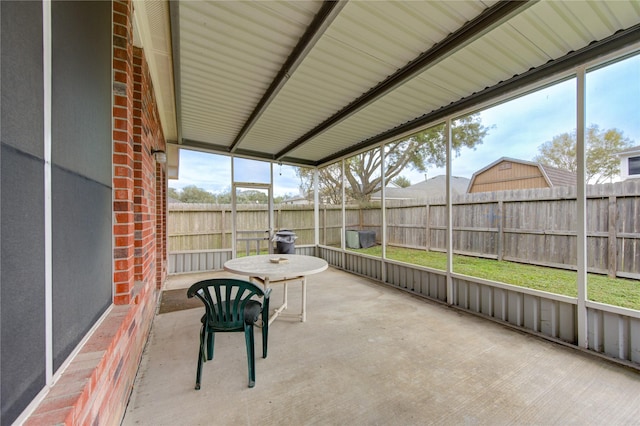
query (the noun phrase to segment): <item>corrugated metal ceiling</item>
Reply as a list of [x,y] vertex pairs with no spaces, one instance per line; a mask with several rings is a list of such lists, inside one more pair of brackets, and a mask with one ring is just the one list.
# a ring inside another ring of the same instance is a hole
[[530,2],[492,1],[360,1],[338,2],[306,1],[184,1],[170,2],[173,58],[175,82],[163,80],[154,83],[175,88],[176,132],[164,130],[167,138],[183,146],[294,163],[318,165],[363,147],[407,132],[457,108],[468,108],[486,98],[536,82],[581,61],[598,56],[611,49],[632,46],[640,39],[640,1],[552,1]]

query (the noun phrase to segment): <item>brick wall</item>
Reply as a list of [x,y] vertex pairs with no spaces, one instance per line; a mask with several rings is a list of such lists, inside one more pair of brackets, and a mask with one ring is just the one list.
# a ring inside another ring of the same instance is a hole
[[167,232],[167,219],[168,215],[167,196],[167,175],[164,166],[156,164],[156,188],[159,188],[156,197],[156,242],[155,246],[156,250],[156,288],[160,289],[164,280],[168,273]]
[[135,256],[134,276],[136,281],[156,280],[156,261],[157,251],[155,246],[157,242],[156,236],[158,216],[157,212],[164,212],[162,201],[163,195],[163,176],[164,166],[157,164],[151,153],[155,150],[165,150],[165,146],[151,80],[147,64],[142,49],[134,48],[134,167],[134,210],[135,229],[134,234],[135,248],[134,252]]
[[134,198],[134,86],[133,39],[131,17],[132,3],[125,1],[113,1],[113,71],[114,75],[113,92],[113,115],[114,125],[113,136],[114,144],[113,155],[114,177],[113,181],[114,199],[114,287],[116,304],[125,304],[129,303],[134,284],[135,259],[134,254],[135,245]]
[[152,149],[166,150],[148,67],[143,50],[132,46],[132,0],[115,0],[113,4],[113,201],[113,263],[114,305],[101,323],[25,423],[26,425],[77,424],[109,425],[121,423],[155,311],[157,300],[157,291],[166,277],[166,166],[156,163],[151,153]]

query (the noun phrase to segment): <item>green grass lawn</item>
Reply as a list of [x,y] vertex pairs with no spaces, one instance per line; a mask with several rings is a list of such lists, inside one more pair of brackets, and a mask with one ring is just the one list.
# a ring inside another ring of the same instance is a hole
[[[454,255],[453,264],[453,271],[462,274],[529,288],[573,297],[577,297],[577,273],[573,271],[502,261],[458,255]],[[601,275],[588,274],[588,299],[594,301],[622,307],[640,310],[640,280],[613,278]],[[442,270],[446,270],[446,254],[444,253],[393,247],[388,247],[386,252],[387,258],[413,264]],[[375,246],[367,249],[352,250],[358,252],[375,256],[381,256],[382,246]]]

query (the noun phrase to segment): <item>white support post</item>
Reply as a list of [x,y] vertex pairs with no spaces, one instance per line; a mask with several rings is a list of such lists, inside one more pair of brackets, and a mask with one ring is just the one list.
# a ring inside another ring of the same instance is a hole
[[453,224],[452,215],[451,188],[450,184],[452,171],[451,162],[452,139],[451,122],[451,116],[446,121],[445,125],[446,151],[446,200],[447,222],[447,243],[446,241],[447,253],[446,284],[447,290],[447,302],[450,306],[454,303],[452,274],[453,268],[453,232],[452,228]]
[[381,206],[382,234],[381,238],[382,250],[381,257],[382,255],[382,263],[381,261],[382,268],[381,273],[383,282],[387,283],[386,265],[387,267],[386,258],[387,232],[386,205],[386,181],[385,172],[386,174],[385,165],[385,144],[379,145],[381,160]]
[[231,258],[234,259],[236,258],[237,250],[237,234],[236,229],[237,225],[236,212],[236,191],[234,170],[235,162],[235,157],[231,155],[231,169],[232,189],[231,193],[232,203],[232,251]]
[[314,171],[313,178],[314,203],[314,246],[318,247],[320,242],[320,238],[319,231],[320,233],[319,222],[319,172],[317,166]]
[[[272,239],[274,235],[275,218],[274,207],[275,209],[274,196],[274,163],[270,161],[270,181],[268,189],[268,230],[267,251],[269,254],[273,254],[273,246]],[[258,249],[258,255],[260,252]]]
[[341,161],[341,192],[342,204],[341,202],[342,210],[342,219],[341,242],[341,249],[343,254],[342,260],[343,265],[345,264],[346,254],[345,256],[346,244],[346,202],[345,197],[346,193],[345,186],[345,162],[343,158]]

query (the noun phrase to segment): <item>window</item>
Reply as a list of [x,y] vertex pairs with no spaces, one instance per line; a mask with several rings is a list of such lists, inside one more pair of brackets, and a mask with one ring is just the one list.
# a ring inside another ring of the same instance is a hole
[[628,160],[628,172],[629,176],[633,176],[636,175],[640,176],[640,156],[635,156],[637,157],[630,157]]

